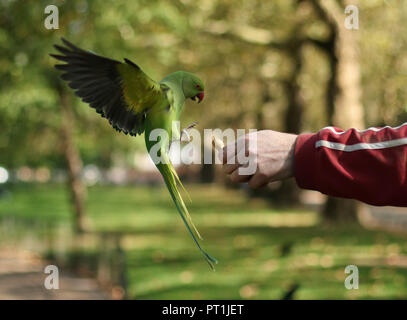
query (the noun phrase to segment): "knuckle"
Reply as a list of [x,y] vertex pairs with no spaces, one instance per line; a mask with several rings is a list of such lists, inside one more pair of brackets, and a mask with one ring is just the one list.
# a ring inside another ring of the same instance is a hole
[[257,181],[252,178],[249,182],[249,187],[254,188],[252,189],[256,189],[258,188],[258,184]]
[[259,168],[258,175],[259,179],[262,180],[266,180],[267,178],[267,174],[263,171],[260,169]]

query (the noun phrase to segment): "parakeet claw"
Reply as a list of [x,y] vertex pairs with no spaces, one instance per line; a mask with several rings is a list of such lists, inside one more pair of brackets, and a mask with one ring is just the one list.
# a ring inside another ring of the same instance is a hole
[[195,122],[194,122],[185,128],[184,131],[186,129],[187,130],[192,128],[196,126],[198,123],[196,120]]
[[[199,123],[197,122],[193,122],[193,123],[189,125],[181,131],[180,139],[180,143],[182,141],[190,142],[191,140],[190,136],[188,132],[188,130],[194,127]],[[187,136],[186,137],[185,141],[184,139],[183,141],[183,135]]]
[[[190,136],[187,130],[188,129],[183,129],[181,132],[180,138],[180,142],[183,141],[190,142],[191,140]],[[185,136],[185,139],[182,138]]]

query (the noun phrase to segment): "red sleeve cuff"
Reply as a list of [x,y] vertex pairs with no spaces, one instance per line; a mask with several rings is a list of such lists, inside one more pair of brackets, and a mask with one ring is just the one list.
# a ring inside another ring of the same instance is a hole
[[318,172],[317,151],[315,147],[315,144],[317,140],[317,134],[302,134],[298,136],[295,147],[294,166],[294,173],[297,184],[300,188],[307,189],[317,190],[318,182],[317,184]]

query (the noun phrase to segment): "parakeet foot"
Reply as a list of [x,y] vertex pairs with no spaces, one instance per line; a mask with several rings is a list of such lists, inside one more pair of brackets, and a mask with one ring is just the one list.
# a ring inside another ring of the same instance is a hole
[[[197,122],[193,122],[193,123],[187,126],[186,128],[182,129],[180,136],[180,142],[183,141],[190,142],[191,140],[190,136],[188,132],[188,130],[194,127],[199,123]],[[183,140],[183,136],[187,137],[185,138],[187,139]]]

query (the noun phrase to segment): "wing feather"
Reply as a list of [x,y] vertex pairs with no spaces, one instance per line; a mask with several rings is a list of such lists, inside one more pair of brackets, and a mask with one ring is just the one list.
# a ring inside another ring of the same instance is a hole
[[110,124],[117,130],[132,135],[141,134],[144,130],[144,122],[148,111],[167,97],[158,84],[144,73],[138,65],[125,58],[124,63],[97,55],[79,48],[66,40],[62,39],[65,46],[53,45],[59,53],[50,55],[65,64],[55,64],[56,69],[63,71],[61,77],[71,88],[75,90],[75,94],[97,111],[103,117],[107,118]]

